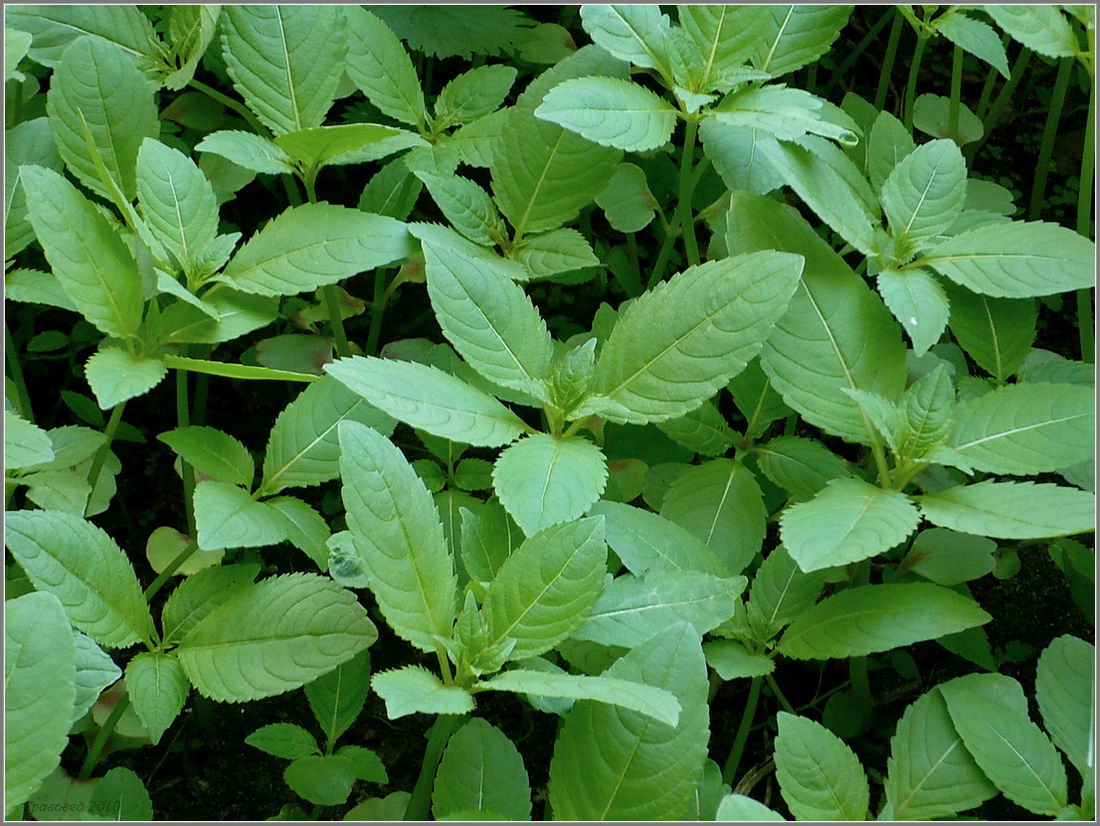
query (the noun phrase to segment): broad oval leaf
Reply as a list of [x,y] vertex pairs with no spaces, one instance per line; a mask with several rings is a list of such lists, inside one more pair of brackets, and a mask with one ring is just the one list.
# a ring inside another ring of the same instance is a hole
[[954,726],[971,755],[987,776],[1005,796],[1032,812],[1054,817],[1067,806],[1067,778],[1061,759],[1052,743],[1030,719],[1026,697],[1020,684],[1013,678],[998,674],[972,674],[943,684],[938,689],[944,698]]
[[601,396],[587,405],[612,421],[638,423],[676,418],[695,408],[741,370],[758,352],[772,327],[786,309],[803,270],[801,257],[772,251],[732,257],[688,268],[636,300],[622,313],[597,361],[594,389]]
[[1019,370],[1035,339],[1039,305],[1033,298],[1015,299],[996,298],[971,292],[950,282],[941,284],[950,302],[949,328],[962,349],[985,371],[1002,382]]
[[248,586],[259,571],[259,562],[251,564],[234,564],[205,569],[185,578],[170,594],[163,607],[161,617],[163,640],[174,643],[183,637],[203,618],[212,610]]
[[728,425],[724,417],[713,403],[705,401],[702,405],[680,417],[657,423],[657,427],[674,441],[693,452],[713,457],[725,454],[735,443],[739,437]]
[[967,750],[955,729],[942,696],[936,689],[926,693],[909,706],[900,720],[891,741],[891,753],[885,785],[886,798],[891,807],[892,817],[899,820],[930,820],[944,818],[975,807],[996,794],[996,789],[985,776]]
[[289,208],[259,230],[237,252],[217,279],[243,292],[268,296],[291,295],[335,283],[343,279],[405,257],[409,251],[409,236],[403,224],[394,219],[326,203],[312,203]]
[[845,5],[769,5],[769,17],[758,40],[752,60],[755,67],[777,77],[795,70],[812,62],[825,53],[847,23],[853,7]]
[[347,387],[394,418],[440,437],[477,446],[499,446],[512,441],[528,431],[528,427],[511,411],[494,398],[438,368],[415,363],[369,357],[353,357],[337,360],[324,366],[326,371]]
[[484,600],[484,614],[489,630],[488,647],[516,640],[508,659],[520,660],[545,653],[567,637],[582,623],[600,594],[606,569],[607,547],[604,540],[602,519],[597,517],[549,527],[536,533],[513,551],[500,568],[489,587]]
[[76,668],[75,679],[75,699],[70,720],[75,723],[86,714],[97,702],[103,690],[109,687],[122,676],[122,672],[107,653],[103,651],[93,639],[84,633],[73,630]]
[[92,523],[68,513],[44,510],[20,510],[6,514],[5,539],[7,546],[37,589],[54,594],[61,602],[71,623],[106,648],[122,648],[152,636],[152,622],[135,573],[126,555],[110,536]]
[[866,776],[857,756],[834,734],[822,725],[807,718],[780,711],[778,715],[779,734],[775,742],[775,765],[781,793],[794,815],[800,820],[841,820],[854,821],[867,819],[869,792]]
[[371,669],[369,650],[364,650],[332,671],[307,684],[304,691],[314,716],[325,735],[330,748],[351,726],[362,712],[370,687],[369,680]]
[[832,479],[812,500],[786,509],[780,520],[781,540],[802,570],[808,572],[864,560],[885,552],[907,538],[915,529],[921,518],[916,508],[900,491],[884,489],[855,478]]
[[667,42],[671,30],[669,18],[657,6],[588,4],[581,7],[581,20],[585,30],[599,46],[619,58],[630,62],[639,67],[661,69],[667,66]]
[[811,499],[821,491],[831,480],[849,477],[853,474],[848,463],[816,440],[797,436],[780,436],[754,448],[760,470],[767,478],[793,495],[805,499]]
[[922,245],[946,231],[962,211],[966,195],[966,165],[961,152],[954,140],[940,139],[922,145],[899,161],[883,184],[881,197],[884,210],[896,243],[910,242]]
[[747,606],[747,618],[760,639],[768,640],[803,612],[815,604],[825,585],[825,575],[819,572],[807,573],[801,570],[784,547],[780,545],[770,552],[754,575]]
[[798,615],[787,629],[779,643],[778,652],[796,659],[820,659],[861,656],[947,635],[986,623],[992,618],[974,602],[950,589],[929,583],[904,583],[862,586],[841,591]]
[[1039,657],[1035,686],[1036,697],[1045,727],[1054,743],[1063,751],[1082,776],[1086,778],[1095,766],[1095,727],[1094,714],[1095,692],[1095,648],[1091,643],[1069,635],[1063,635],[1054,639]]
[[311,574],[293,574],[273,577],[251,585],[211,611],[183,638],[177,651],[184,672],[202,695],[221,702],[245,702],[294,690],[338,666],[377,640],[377,630],[353,595],[329,579]]
[[729,794],[724,796],[719,804],[715,818],[716,821],[732,821],[736,822],[757,821],[781,821],[786,820],[781,815],[754,799],[740,794]]
[[126,668],[126,689],[136,713],[148,732],[151,743],[156,744],[181,711],[190,688],[190,684],[176,657],[170,654],[142,652],[131,659]]
[[961,48],[992,66],[1007,80],[1011,77],[1005,47],[995,30],[987,24],[971,18],[959,11],[941,15],[935,22],[936,30]]
[[224,158],[246,169],[269,174],[291,173],[293,168],[290,156],[274,141],[254,133],[237,130],[220,130],[206,134],[194,148],[201,152],[209,152]]
[[5,812],[22,805],[57,766],[67,744],[75,695],[75,657],[74,638],[64,609],[56,596],[46,592],[33,592],[5,602],[5,730],[4,734]]
[[230,484],[214,481],[201,481],[194,489],[193,500],[199,547],[203,550],[215,550],[227,548],[261,547],[278,543],[286,539],[286,531],[281,521],[273,519],[267,505],[258,501],[243,488]]
[[[673,727],[637,713],[579,700],[567,714],[551,760],[549,794],[556,818],[576,820],[624,819],[629,820],[681,819],[690,817],[709,739],[706,666],[697,634],[686,624],[678,623],[625,654],[609,668],[604,676],[637,682],[671,692],[681,704],[680,717]],[[597,763],[590,759],[593,753],[602,757]]]
[[953,487],[919,497],[919,503],[923,516],[934,524],[962,532],[1004,539],[1029,539],[1068,536],[1093,530],[1095,521],[1095,494],[1049,483],[1017,482],[999,482],[988,480],[977,484]]
[[1049,57],[1073,57],[1079,50],[1078,42],[1068,21],[1058,6],[1028,5],[984,5],[980,8],[992,17],[995,22],[1014,39],[1025,46]]
[[158,435],[157,439],[166,444],[184,460],[193,466],[198,471],[214,480],[247,487],[251,485],[254,473],[253,460],[247,449],[235,438],[212,427],[200,426],[190,426],[172,429]]
[[488,810],[498,812],[507,819],[523,821],[531,820],[531,791],[528,775],[521,755],[512,741],[497,728],[480,718],[473,718],[451,736],[443,753],[435,779],[432,796],[432,809],[436,820],[465,811]]
[[[35,235],[27,216],[28,212],[24,190],[21,186],[21,167],[25,165],[35,165],[62,172],[63,163],[52,138],[50,123],[46,116],[24,121],[5,131],[4,174],[4,240],[6,257],[12,258],[34,241]],[[33,272],[26,270],[9,270],[5,277],[6,296],[8,300],[29,300],[25,298],[18,298],[13,277],[16,272]]]
[[156,386],[168,374],[164,362],[156,358],[140,358],[118,347],[104,347],[89,358],[85,365],[85,375],[100,407],[106,411],[131,398],[143,395]]
[[397,447],[372,428],[347,420],[339,425],[342,492],[353,542],[385,618],[398,635],[425,651],[437,651],[440,639],[449,638],[454,618],[456,578],[437,509],[424,485]]
[[607,478],[607,465],[602,451],[586,439],[576,436],[564,439],[537,432],[508,447],[500,454],[493,468],[493,484],[500,502],[528,536],[550,526],[580,517],[597,500],[604,489]]
[[1095,244],[1072,230],[1051,223],[1014,221],[984,226],[961,233],[939,244],[916,262],[916,266],[930,266],[948,278],[975,292],[996,297],[1021,298],[1047,295],[1094,286]]
[[67,47],[75,40],[86,36],[105,41],[135,60],[152,55],[155,49],[156,38],[148,18],[135,6],[92,5],[24,5],[7,10],[5,24],[34,36],[28,56],[47,67],[56,67]]
[[607,543],[630,572],[639,576],[649,571],[695,571],[719,577],[729,577],[729,572],[716,554],[689,531],[671,520],[650,511],[624,504],[603,500],[596,503],[588,514],[604,516]]
[[668,141],[676,125],[677,109],[641,85],[615,78],[589,77],[567,80],[552,89],[535,112],[536,117],[558,124],[596,143],[636,152],[656,149]]
[[263,726],[246,737],[245,743],[266,753],[280,758],[293,760],[319,753],[320,749],[313,735],[298,725],[287,723],[275,723]]

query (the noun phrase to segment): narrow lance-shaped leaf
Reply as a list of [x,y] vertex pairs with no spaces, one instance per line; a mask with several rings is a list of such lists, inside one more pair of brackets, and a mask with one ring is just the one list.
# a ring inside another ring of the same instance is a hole
[[1083,777],[1087,777],[1095,765],[1095,648],[1091,643],[1069,635],[1062,635],[1051,642],[1039,657],[1036,679],[1036,697],[1045,727],[1054,742],[1067,756]]
[[350,34],[346,67],[349,76],[359,89],[385,114],[399,121],[418,127],[425,125],[426,108],[419,80],[408,54],[393,31],[375,15],[363,9],[350,6],[347,10]]
[[1095,495],[1081,490],[1048,483],[1018,482],[1000,482],[988,480],[977,484],[955,487],[921,496],[919,502],[923,516],[934,524],[962,532],[997,538],[1026,539],[1068,536],[1093,530],[1095,519]]
[[927,352],[941,337],[949,322],[950,308],[947,296],[939,282],[927,271],[919,268],[901,271],[893,269],[884,269],[877,276],[878,290],[886,305],[904,329],[912,342],[914,353],[919,356]]
[[662,14],[657,6],[588,4],[581,7],[582,25],[595,42],[612,54],[639,67],[663,69],[667,66],[667,40],[670,35],[670,22],[667,15]]

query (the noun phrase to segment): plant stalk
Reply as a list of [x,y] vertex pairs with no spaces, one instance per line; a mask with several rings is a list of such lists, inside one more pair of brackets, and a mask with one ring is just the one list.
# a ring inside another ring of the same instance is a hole
[[[195,483],[194,469],[189,462],[180,457],[181,472],[188,536],[196,536],[196,531],[193,498]],[[187,427],[190,423],[189,390],[189,376],[186,370],[176,370],[176,414],[178,427]]]
[[437,769],[444,749],[451,736],[467,721],[469,715],[439,715],[427,733],[428,741],[418,777],[405,812],[403,819],[407,821],[415,820],[427,821],[429,817],[430,799]]
[[375,270],[371,320],[365,352],[368,355],[376,355],[380,339],[385,310],[390,294],[386,287],[386,270],[380,267]]
[[33,423],[34,419],[29,397],[21,365],[18,358],[18,352],[6,322],[4,326],[6,355],[7,363],[15,389],[19,410],[22,416],[28,421]]
[[865,51],[891,20],[888,8],[869,29],[864,36],[849,53],[833,73],[832,77],[819,94],[826,98],[842,77],[846,75],[858,58],[862,56]]
[[[849,658],[849,674],[853,689],[853,694],[863,707],[867,709],[869,714],[872,707],[872,698],[869,680],[869,672],[867,656]],[[851,587],[858,587],[868,585],[870,581],[870,560],[864,560],[856,564]]]
[[96,485],[122,417],[126,402],[124,401],[116,405],[113,409],[104,431],[105,440],[96,453],[91,466],[88,477],[88,482],[93,492]]
[[749,693],[733,743],[722,770],[722,779],[724,783],[730,784],[737,772],[752,725],[759,699],[762,685],[762,677],[753,677],[750,684]]
[[[1076,226],[1078,232],[1088,238],[1093,235],[1092,213],[1094,186],[1095,160],[1094,144],[1095,134],[1095,87],[1091,86],[1090,90],[1086,125],[1080,170]],[[1093,327],[1094,317],[1091,289],[1086,288],[1076,291],[1079,336],[1082,360],[1090,363],[1094,361],[1095,338]]]
[[1025,47],[1020,52],[1012,68],[1010,77],[998,93],[989,111],[983,120],[983,135],[981,139],[968,145],[963,152],[968,162],[977,154],[999,122],[1014,92],[1025,72],[1032,54],[1031,50]]
[[678,205],[679,219],[687,261],[690,266],[697,266],[701,261],[695,233],[692,208],[693,182],[692,176],[693,160],[698,124],[694,118],[689,118],[686,123],[684,141],[679,174],[679,198]]
[[895,9],[894,17],[890,33],[878,84],[875,95],[874,104],[875,109],[880,111],[884,108],[890,80],[892,75],[904,22],[904,17]]
[[1070,79],[1075,63],[1074,58],[1064,58],[1060,60],[1041,140],[1040,149],[1033,181],[1028,210],[1028,220],[1036,221],[1040,218],[1054,145]]
[[130,704],[129,694],[123,694],[110,715],[98,732],[81,766],[78,776],[78,780],[88,780],[107,742],[114,731],[121,717]]
[[960,46],[955,45],[953,51],[948,120],[948,135],[954,140],[958,134],[963,58],[963,52]]
[[144,591],[143,596],[147,603],[151,601],[153,597],[169,580],[176,572],[198,549],[197,541],[193,540],[175,557],[169,563]]
[[913,125],[916,85],[924,52],[927,44],[928,38],[919,33],[910,68],[905,90],[904,107],[904,124],[907,130],[912,131]]

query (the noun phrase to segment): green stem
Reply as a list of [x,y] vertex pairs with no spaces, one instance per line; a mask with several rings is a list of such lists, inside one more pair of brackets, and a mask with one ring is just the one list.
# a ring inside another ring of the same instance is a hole
[[88,477],[88,482],[93,492],[108,454],[127,402],[123,401],[116,405],[113,409],[104,431],[105,440],[96,453],[91,466]]
[[963,57],[963,52],[960,46],[955,45],[953,50],[948,119],[948,135],[955,140],[958,135]]
[[18,356],[18,352],[6,322],[4,326],[6,355],[7,363],[15,389],[20,414],[30,422],[34,421],[33,413],[21,365]]
[[832,75],[831,79],[820,93],[821,97],[827,98],[832,90],[843,76],[845,76],[857,60],[891,20],[890,10],[886,10],[870,28],[864,36],[848,54]]
[[[1091,237],[1093,183],[1095,168],[1095,157],[1093,144],[1095,137],[1095,86],[1091,85],[1090,90],[1086,126],[1082,155],[1077,208],[1077,231],[1086,237]],[[1095,340],[1093,327],[1094,317],[1092,302],[1092,290],[1087,288],[1076,291],[1079,336],[1082,360],[1091,363],[1094,359]]]
[[198,549],[197,541],[192,540],[186,547],[177,554],[145,590],[142,595],[147,603],[151,601],[153,597],[176,572]]
[[1054,145],[1071,75],[1076,61],[1072,58],[1063,58],[1059,63],[1058,68],[1040,144],[1040,150],[1034,175],[1028,210],[1028,219],[1034,221],[1040,218]]
[[349,357],[351,353],[340,310],[339,297],[336,285],[327,285],[322,289],[331,328],[335,341],[337,353],[340,357]]
[[366,355],[376,355],[379,344],[384,315],[390,292],[386,287],[386,270],[382,268],[376,268],[374,276],[374,288],[372,304],[372,313],[367,343],[365,351]]
[[884,107],[889,87],[889,83],[892,76],[904,21],[903,17],[895,8],[895,12],[878,84],[875,95],[874,104],[875,109],[881,111]]
[[673,222],[667,226],[665,236],[655,261],[647,283],[647,288],[651,289],[662,280],[673,252],[675,239],[677,235],[678,220],[674,217]]
[[[196,536],[196,525],[194,511],[193,496],[195,485],[194,469],[188,461],[180,457],[181,472],[187,529],[190,536]],[[187,427],[190,423],[189,390],[189,374],[182,369],[176,372],[176,411],[178,427]]]
[[642,293],[639,253],[635,233],[628,233],[626,241],[627,255],[630,266],[630,270],[631,278],[627,279],[628,283],[623,284],[629,297],[636,297]]
[[679,222],[683,238],[686,257],[690,267],[700,264],[699,252],[695,235],[692,208],[693,180],[691,175],[698,124],[694,118],[687,120],[681,158],[679,180],[679,200],[678,204]]
[[431,794],[437,769],[444,749],[449,739],[468,719],[468,715],[439,715],[427,733],[428,741],[418,777],[403,817],[405,821],[415,820],[428,821]]
[[[868,661],[866,656],[849,658],[849,674],[853,689],[853,693],[862,707],[869,711],[872,706],[872,700],[869,682]],[[851,587],[858,587],[868,585],[870,581],[870,560],[864,560],[856,564],[855,573],[852,579]]]
[[762,681],[761,677],[753,677],[750,684],[749,693],[735,737],[722,771],[722,779],[724,783],[730,784],[737,772],[752,725],[761,692]]
[[124,694],[118,702],[112,712],[98,732],[92,744],[80,769],[78,776],[78,780],[88,780],[106,744],[130,702],[129,694]]
[[1000,90],[989,111],[983,120],[983,136],[979,141],[969,144],[963,152],[969,162],[980,150],[1000,120],[1014,92],[1025,72],[1032,54],[1031,50],[1025,47],[1020,52],[1012,68],[1010,78]]
[[915,94],[917,81],[923,56],[927,43],[927,38],[918,33],[918,38],[911,64],[905,90],[904,105],[904,124],[907,130],[912,131],[913,123],[913,113],[915,101]]
[[[991,66],[988,71],[986,76],[975,112],[976,116],[980,119],[984,119],[987,113],[996,79],[1000,76],[1000,72],[995,68]],[[1003,46],[1008,44],[1010,38],[1006,35],[1002,37]]]
[[772,674],[767,674],[765,678],[769,686],[784,710],[792,715],[796,713],[792,705],[787,699]]
[[272,134],[245,105],[229,97],[217,90],[193,78],[188,84],[197,90],[239,114],[253,129],[258,135],[267,136]]

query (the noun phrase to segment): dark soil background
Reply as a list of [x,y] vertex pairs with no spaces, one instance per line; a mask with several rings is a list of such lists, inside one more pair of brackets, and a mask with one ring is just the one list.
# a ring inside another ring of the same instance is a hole
[[[192,694],[184,713],[156,747],[112,752],[96,774],[118,765],[131,767],[147,785],[157,817],[181,820],[237,820],[271,817],[285,804],[305,805],[282,782],[286,763],[243,744],[246,735],[271,722],[292,722],[315,728],[302,691],[244,705],[218,704]],[[154,578],[143,553],[146,536],[160,524],[185,529],[180,480],[173,470],[173,453],[154,436],[175,426],[175,385],[171,377],[152,392],[127,404],[126,420],[147,436],[146,444],[119,440],[113,448],[124,466],[110,510],[95,520],[128,549],[143,583]],[[1053,638],[1068,632],[1091,640],[1093,624],[1072,602],[1065,578],[1040,545],[1022,552],[1020,573],[1003,581],[990,576],[971,584],[974,596],[995,618],[986,628],[995,651],[1014,653],[1000,670],[1020,680],[1031,694],[1037,655]],[[1056,67],[1036,56],[1001,123],[971,164],[973,171],[1014,191],[1017,204],[1026,204]],[[318,816],[338,819],[360,799],[414,787],[424,745],[423,735],[431,721],[422,714],[390,721],[379,698],[372,692],[362,717],[340,741],[374,748],[387,766],[391,782],[386,790],[360,782],[347,806],[323,809]],[[915,679],[882,667],[871,674],[878,705],[872,731],[855,745],[870,769],[885,773],[889,734],[906,705],[933,685],[974,668],[933,642],[907,649],[920,668]],[[204,377],[209,384],[204,422],[227,430],[260,457],[274,419],[300,389]],[[479,713],[511,737],[524,755],[535,793],[535,816],[540,817],[557,718],[534,711],[510,695],[479,696]],[[91,395],[81,372],[87,349],[59,356],[30,353],[23,366],[39,425],[48,428],[76,422],[59,395],[63,389]],[[1086,93],[1071,85],[1049,181],[1044,219],[1073,226],[1079,161],[1084,129]],[[529,291],[558,336],[587,325],[601,302],[616,304],[625,297],[614,281],[601,276],[574,286],[538,284]],[[422,286],[406,285],[387,311],[381,342],[421,336],[442,341]],[[846,663],[784,663],[781,684],[796,708],[847,678]],[[712,756],[721,765],[739,722],[748,681],[723,684],[712,705]],[[1037,346],[1078,359],[1075,314],[1051,301],[1042,307]],[[72,314],[15,304],[8,307],[8,322],[18,349],[43,330],[73,331]],[[261,183],[252,183],[222,209],[224,219],[240,225],[245,234],[280,207]],[[847,89],[873,98],[889,27],[829,96],[838,104]],[[861,38],[885,7],[857,6],[844,33],[815,71],[820,83]],[[319,181],[320,197],[353,206],[373,167],[352,167]],[[740,773],[762,765],[770,753],[775,701],[765,695]],[[936,46],[925,54],[917,91],[947,94],[951,51]],[[382,638],[371,650],[375,670],[411,662],[416,652],[394,638],[376,615]],[[308,569],[308,560],[287,545],[263,551],[266,574]],[[906,28],[886,105],[898,109],[915,39]],[[986,819],[1032,819],[1031,815],[1001,797],[976,812]],[[963,101],[976,102],[986,71],[968,57],[963,82]],[[766,773],[752,794],[782,809],[773,773]],[[454,60],[435,63],[433,92],[467,65]],[[560,21],[560,6],[518,7],[537,20]],[[365,342],[367,315],[348,321],[349,338]],[[360,275],[345,286],[353,295],[370,296],[368,275]],[[232,342],[218,348],[217,359],[239,359],[245,344]],[[74,775],[83,757],[83,748],[70,748],[63,765]],[[314,487],[296,492],[321,507],[324,494]],[[638,235],[639,248],[655,247],[646,231]],[[805,89],[808,73],[801,71],[790,82]],[[591,218],[597,233],[607,229],[598,213]],[[577,43],[588,42],[585,33],[574,27]],[[264,336],[292,331],[268,329]]]

